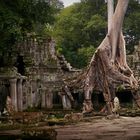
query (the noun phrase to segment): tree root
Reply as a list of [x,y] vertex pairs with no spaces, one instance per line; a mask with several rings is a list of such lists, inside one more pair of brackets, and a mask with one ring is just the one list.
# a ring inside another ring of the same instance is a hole
[[80,86],[84,89],[85,99],[84,103],[83,104],[83,112],[89,112],[93,110],[91,99],[91,95],[93,91],[93,90],[102,92],[106,103],[106,107],[103,109],[106,109],[108,114],[112,114],[112,103],[111,103],[115,97],[115,93],[118,87],[122,86],[126,89],[130,89],[133,91],[132,94],[138,106],[140,107],[140,98],[138,92],[138,83],[136,79],[134,78],[133,73],[127,64],[126,59],[126,54],[125,43],[124,38],[122,32],[122,25],[124,18],[125,13],[129,2],[129,0],[118,0],[118,3],[114,14],[112,19],[112,23],[109,31],[105,38],[97,49],[91,60],[86,72],[81,75],[82,76],[77,78],[77,84],[74,84],[74,86],[78,84]]

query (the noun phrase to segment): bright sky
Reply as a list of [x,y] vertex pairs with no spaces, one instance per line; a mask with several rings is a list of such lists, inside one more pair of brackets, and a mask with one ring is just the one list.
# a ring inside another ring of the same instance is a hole
[[63,1],[65,7],[69,6],[76,2],[80,2],[80,0],[60,0]]

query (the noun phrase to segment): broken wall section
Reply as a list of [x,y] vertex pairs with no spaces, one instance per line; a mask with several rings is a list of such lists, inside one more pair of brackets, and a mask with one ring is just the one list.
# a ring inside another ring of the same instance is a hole
[[[63,56],[57,56],[55,46],[55,41],[51,38],[45,38],[37,36],[33,36],[31,35],[32,36],[24,37],[22,41],[18,42],[18,57],[22,57],[23,61],[22,60],[22,64],[24,64],[24,74],[27,78],[25,83],[24,84],[23,99],[22,104],[23,102],[23,110],[24,110],[30,107],[46,108],[49,109],[56,107],[58,105],[64,109],[71,109],[71,102],[67,94],[71,93],[66,91],[64,87],[66,86],[64,79],[78,75],[79,70],[73,69],[71,65],[65,60]],[[17,60],[17,65],[18,72],[22,71],[23,67],[18,67],[20,65]],[[65,101],[66,100],[68,100],[69,104]]]

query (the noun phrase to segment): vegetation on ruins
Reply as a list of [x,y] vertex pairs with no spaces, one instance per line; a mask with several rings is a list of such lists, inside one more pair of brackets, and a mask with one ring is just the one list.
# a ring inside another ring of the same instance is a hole
[[0,3],[0,36],[1,34],[0,41],[0,66],[10,65],[11,63],[10,59],[8,58],[11,58],[13,53],[16,51],[16,47],[14,47],[15,43],[24,36],[26,36],[28,33],[40,35],[48,34],[46,32],[45,34],[45,29],[49,24],[53,24],[53,23],[55,20],[55,14],[59,11],[61,7],[57,7],[55,3],[54,3],[51,5],[49,4],[47,0],[1,0]]
[[[0,31],[1,35],[0,42],[0,65],[2,66],[7,64],[8,65],[12,64],[10,57],[16,51],[16,47],[13,47],[18,40],[28,33],[47,36],[49,35],[54,36],[57,41],[57,46],[58,52],[64,54],[67,60],[75,67],[82,68],[86,66],[91,58],[97,47],[100,43],[103,38],[104,38],[107,31],[107,16],[106,5],[103,0],[98,0],[94,1],[90,0],[81,0],[81,2],[68,7],[63,9],[63,4],[60,0],[52,1],[51,6],[47,0],[12,0],[14,1],[7,0],[0,0]],[[128,8],[124,24],[124,33],[126,40],[127,47],[128,53],[131,53],[135,44],[138,44],[138,40],[140,36],[139,30],[140,26],[139,27],[140,11],[140,6],[136,0],[131,0]],[[56,16],[57,21],[55,22],[55,26],[53,26],[55,19]],[[58,14],[59,10],[61,12]]]

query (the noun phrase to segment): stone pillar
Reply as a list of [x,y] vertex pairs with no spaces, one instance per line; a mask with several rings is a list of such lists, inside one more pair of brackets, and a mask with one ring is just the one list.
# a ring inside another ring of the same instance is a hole
[[31,97],[31,107],[35,107],[36,101],[36,93],[33,91],[32,90]]
[[62,95],[62,101],[63,109],[67,109],[66,96],[67,95]]
[[33,80],[31,82],[31,107],[36,107],[37,99],[37,87],[36,82],[37,81]]
[[67,108],[67,109],[71,109],[72,105],[71,104],[70,98],[69,100],[68,96],[66,96]]
[[10,94],[12,102],[12,104],[14,108],[15,111],[18,111],[17,106],[17,84],[16,86],[17,79],[11,79],[9,80],[10,84]]
[[45,92],[46,91],[42,90],[41,99],[42,97],[41,101],[42,99],[41,106],[43,108],[45,108],[46,104],[46,99]]
[[71,102],[67,95],[63,94],[65,95],[62,95],[62,101],[63,109],[71,109]]
[[35,107],[39,108],[38,107],[40,108],[41,106],[41,102],[42,98],[40,92],[39,94],[37,90],[36,95],[36,100]]
[[[26,87],[25,85],[26,89],[26,95],[27,99],[26,97],[27,103],[26,102],[27,106],[25,107],[29,108],[27,107],[31,107],[32,102],[31,97],[31,87],[29,86],[31,86],[29,81],[27,79],[26,82]],[[24,84],[23,81],[22,84]],[[25,92],[25,91],[24,90],[24,92]]]
[[53,93],[51,92],[47,93],[46,94],[46,107],[49,109],[53,108]]
[[19,79],[17,83],[17,99],[18,111],[23,111],[23,96],[22,83],[23,79]]
[[71,109],[71,101],[68,96],[68,95],[63,92],[60,92],[59,95],[61,96],[63,109]]

